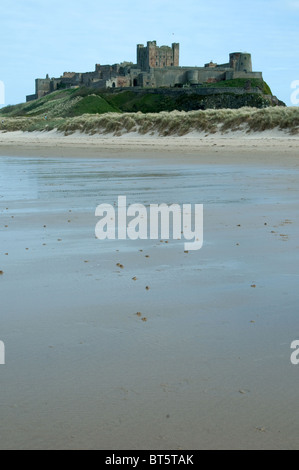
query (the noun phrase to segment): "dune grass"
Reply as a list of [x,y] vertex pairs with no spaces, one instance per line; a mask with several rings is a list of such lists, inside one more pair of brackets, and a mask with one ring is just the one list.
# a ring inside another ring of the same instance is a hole
[[55,129],[67,135],[71,134],[77,131],[87,134],[109,134],[120,135],[130,132],[136,132],[140,134],[156,134],[162,136],[169,136],[173,135],[182,136],[194,131],[203,131],[207,133],[224,132],[240,130],[254,132],[276,129],[284,130],[293,135],[299,134],[299,107],[272,107],[263,109],[245,108],[237,109],[214,109],[185,112],[180,111],[153,113],[122,113],[88,114],[72,117],[54,117],[46,119],[42,116],[10,117],[0,116],[0,130],[6,132],[22,130],[30,132],[35,131],[47,131]]

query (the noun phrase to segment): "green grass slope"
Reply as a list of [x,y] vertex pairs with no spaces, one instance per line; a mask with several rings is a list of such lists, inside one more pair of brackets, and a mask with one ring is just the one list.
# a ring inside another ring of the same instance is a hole
[[[227,81],[204,85],[204,87],[220,89],[224,87],[233,89],[231,93],[215,94],[207,96],[202,96],[195,91],[173,90],[157,89],[154,94],[146,90],[141,90],[137,93],[129,90],[120,90],[115,91],[90,89],[86,88],[59,90],[41,98],[30,102],[4,108],[0,112],[0,116],[13,117],[28,117],[45,116],[49,119],[61,117],[63,118],[79,116],[83,114],[102,114],[110,112],[134,112],[151,113],[165,111],[187,111],[203,109],[239,108],[245,106],[263,108],[273,105],[267,98],[272,96],[270,88],[263,80],[253,79],[249,80],[241,79]],[[246,94],[239,95],[234,92],[233,88],[248,90]],[[264,95],[258,95],[249,91],[256,88],[260,89]]]
[[254,88],[258,88],[266,95],[272,95],[272,92],[269,86],[264,80],[260,79],[250,79],[241,78],[237,79],[233,79],[215,83],[207,84],[203,85],[211,88],[215,88],[232,87],[246,89]]
[[[206,84],[207,87],[216,88],[226,87],[229,91],[204,95],[197,93],[196,89],[180,90],[173,89],[139,90],[135,91],[129,90],[100,90],[84,88],[60,90],[33,101],[0,109],[0,131],[7,132],[20,130],[27,131],[47,131],[56,129],[67,134],[77,131],[89,134],[100,133],[112,133],[116,135],[133,131],[141,133],[157,133],[161,135],[183,135],[194,130],[210,132],[244,129],[249,132],[278,128],[297,135],[299,128],[299,108],[288,108],[284,106],[276,106],[269,87],[265,82],[261,81],[239,79],[215,84]],[[264,94],[251,93],[250,90],[258,86]],[[236,93],[235,87],[246,89],[246,93]]]
[[0,110],[0,116],[15,117],[20,117],[25,116],[30,117],[41,116],[45,116],[49,119],[56,117],[70,117],[85,114],[101,114],[109,112],[120,112],[120,110],[108,103],[105,99],[98,95],[92,93],[90,89],[87,96],[81,96],[73,89],[56,91],[37,100],[13,106],[9,106]]

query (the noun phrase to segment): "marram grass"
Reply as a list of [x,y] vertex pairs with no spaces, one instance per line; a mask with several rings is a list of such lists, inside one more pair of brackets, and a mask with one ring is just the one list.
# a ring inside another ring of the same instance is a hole
[[48,117],[46,120],[44,116],[8,117],[0,114],[0,130],[5,132],[20,131],[49,131],[55,129],[67,135],[78,131],[89,135],[104,134],[122,135],[131,132],[136,132],[140,134],[153,134],[163,136],[182,136],[195,131],[210,133],[241,130],[247,132],[257,132],[275,129],[283,130],[293,135],[299,133],[299,107],[271,107],[263,109],[246,107],[237,109],[212,109],[186,112],[180,111],[153,113],[144,114],[140,112],[134,113],[122,113],[86,114],[75,117]]

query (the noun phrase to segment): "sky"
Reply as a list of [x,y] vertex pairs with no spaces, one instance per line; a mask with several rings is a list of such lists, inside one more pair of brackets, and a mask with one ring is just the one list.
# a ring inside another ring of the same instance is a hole
[[211,60],[218,63],[228,63],[229,52],[247,52],[252,54],[253,70],[263,72],[264,79],[271,87],[273,94],[290,106],[295,104],[294,97],[299,98],[299,0],[252,0],[248,3],[237,0],[153,0],[147,2],[135,2],[91,0],[17,0],[1,1],[0,18],[0,104],[2,91],[5,105],[24,102],[27,95],[35,93],[35,78],[44,78],[48,73],[50,77],[59,77],[66,71],[86,72],[93,71],[96,63],[111,64],[127,61],[136,62],[136,45],[156,40],[158,45],[169,45],[173,42],[180,42],[180,66],[202,66]]

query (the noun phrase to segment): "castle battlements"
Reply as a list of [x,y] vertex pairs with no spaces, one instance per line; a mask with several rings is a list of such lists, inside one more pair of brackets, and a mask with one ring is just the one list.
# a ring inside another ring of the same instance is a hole
[[137,87],[145,88],[174,87],[187,85],[196,86],[206,83],[212,83],[239,78],[257,78],[262,79],[262,72],[253,72],[251,54],[239,52],[229,54],[229,62],[220,65],[212,61],[201,67],[181,67],[179,63],[180,45],[174,42],[171,46],[157,46],[156,41],[149,41],[145,47],[142,43],[137,45],[137,63],[125,62],[120,64],[108,65],[96,64],[95,71],[83,73],[71,72],[64,72],[60,78],[51,78],[47,75],[45,79],[35,79],[35,94],[26,97],[27,102],[37,99],[57,90],[62,89],[82,86],[99,89]]

